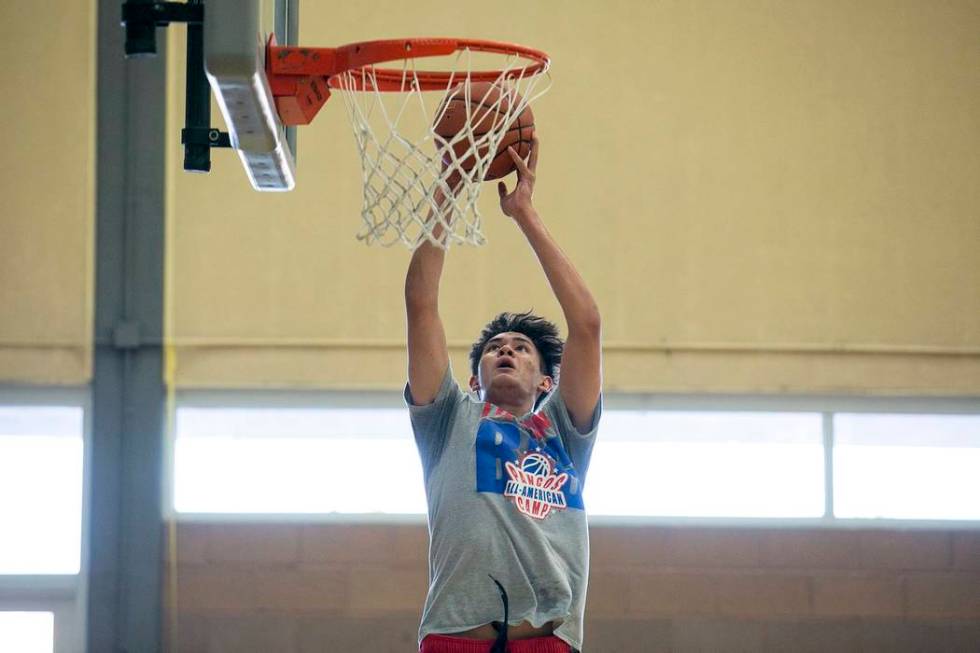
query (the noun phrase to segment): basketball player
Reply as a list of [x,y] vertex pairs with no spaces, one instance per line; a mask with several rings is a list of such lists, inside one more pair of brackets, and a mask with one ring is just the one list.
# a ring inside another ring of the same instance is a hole
[[519,181],[509,194],[503,181],[498,184],[501,209],[522,231],[540,263],[565,316],[569,333],[563,346],[554,325],[535,315],[504,313],[487,325],[471,352],[470,394],[464,394],[453,379],[437,302],[445,251],[426,242],[415,250],[407,274],[405,291],[408,329],[409,381],[405,395],[424,472],[430,535],[428,592],[419,634],[422,653],[567,653],[581,649],[589,549],[582,492],[601,410],[600,318],[596,303],[580,275],[551,236],[531,203],[539,148],[535,138],[526,163],[509,147]]

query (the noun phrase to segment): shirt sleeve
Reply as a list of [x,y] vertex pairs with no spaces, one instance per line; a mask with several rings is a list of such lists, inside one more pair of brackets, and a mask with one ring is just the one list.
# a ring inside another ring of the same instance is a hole
[[427,479],[431,470],[438,462],[449,438],[452,421],[463,394],[453,377],[451,366],[448,366],[435,399],[430,404],[416,405],[412,397],[409,384],[405,385],[404,398],[408,407],[416,445],[422,462],[424,476]]
[[588,469],[602,411],[602,396],[600,395],[586,431],[581,433],[574,425],[565,403],[559,391],[560,387],[554,390],[544,404],[543,411],[556,427],[563,444],[581,478],[584,483]]

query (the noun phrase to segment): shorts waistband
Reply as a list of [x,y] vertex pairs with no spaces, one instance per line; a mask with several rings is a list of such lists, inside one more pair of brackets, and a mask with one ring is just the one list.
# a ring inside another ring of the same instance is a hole
[[[443,635],[431,634],[422,639],[420,653],[488,653],[496,640],[486,640],[462,638]],[[573,650],[567,643],[555,636],[551,636],[531,638],[518,640],[511,640],[507,642],[507,653],[569,653]]]

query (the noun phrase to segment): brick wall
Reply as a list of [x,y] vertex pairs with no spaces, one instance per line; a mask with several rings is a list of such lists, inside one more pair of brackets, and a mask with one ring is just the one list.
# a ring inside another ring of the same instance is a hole
[[[778,530],[641,527],[594,527],[591,532],[592,562],[586,626],[586,653],[731,651],[826,652],[980,652],[980,532]],[[178,530],[178,649],[183,653],[219,653],[408,652],[416,650],[416,630],[426,587],[426,528],[422,525],[182,524]]]

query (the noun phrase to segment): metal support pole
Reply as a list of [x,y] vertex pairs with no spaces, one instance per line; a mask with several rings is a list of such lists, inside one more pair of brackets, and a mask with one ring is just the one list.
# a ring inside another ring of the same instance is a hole
[[834,517],[834,446],[835,442],[833,413],[825,411],[822,415],[822,422],[824,466],[825,509],[824,518],[829,519]]
[[[286,0],[276,3],[274,27],[277,42],[283,45],[292,46],[298,45],[299,19],[299,0]],[[286,139],[294,159],[298,156],[297,151],[297,126],[287,126],[285,129]]]
[[[92,391],[92,437],[87,619],[87,650],[93,652],[158,653],[161,649],[162,505],[164,406],[165,394],[162,379],[164,219],[165,56],[128,60],[123,57],[124,39],[118,0],[100,0],[98,35],[98,125],[95,323],[95,349]],[[165,53],[166,39],[161,39],[157,48]]]

